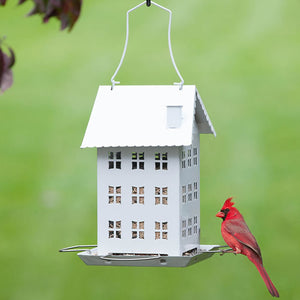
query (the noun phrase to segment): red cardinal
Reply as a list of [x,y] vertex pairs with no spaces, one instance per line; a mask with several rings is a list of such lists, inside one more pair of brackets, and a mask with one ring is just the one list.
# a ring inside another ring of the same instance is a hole
[[223,219],[221,227],[221,232],[224,240],[233,251],[236,254],[242,254],[248,257],[249,260],[255,265],[264,281],[271,295],[275,297],[279,297],[279,294],[263,266],[262,258],[260,249],[257,243],[255,238],[250,231],[244,220],[244,219],[240,212],[233,206],[235,202],[231,202],[232,198],[228,198],[225,202],[221,210],[215,215]]

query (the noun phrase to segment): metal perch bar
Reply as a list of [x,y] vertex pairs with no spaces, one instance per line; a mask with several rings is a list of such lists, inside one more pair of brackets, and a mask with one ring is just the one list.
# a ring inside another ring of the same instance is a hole
[[[60,249],[59,252],[78,252],[85,251],[89,251],[92,249],[88,249],[94,247],[97,247],[97,245],[74,245],[76,246],[72,246]],[[84,247],[89,247],[89,248],[82,248]]]

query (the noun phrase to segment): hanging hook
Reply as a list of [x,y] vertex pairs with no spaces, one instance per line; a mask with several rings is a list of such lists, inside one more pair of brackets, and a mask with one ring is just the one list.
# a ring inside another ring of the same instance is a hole
[[[117,68],[111,79],[112,87],[111,85],[111,89],[112,91],[115,85],[120,83],[119,81],[115,81],[115,78],[123,62],[127,49],[129,33],[129,13],[140,7],[146,3],[146,5],[151,4],[148,6],[152,5],[150,0],[147,0],[133,8],[127,11],[126,24],[126,38],[124,48],[121,59]],[[172,14],[171,10],[168,9],[158,4],[153,1],[152,4],[168,12],[169,14],[168,36],[168,39],[169,51],[172,62],[176,72],[181,81],[179,83],[175,82],[174,85],[178,85],[180,90],[182,90],[184,82],[184,80],[181,75],[176,65],[173,55],[171,44],[171,28]]]
[[151,0],[146,0],[146,6],[149,7],[151,6]]

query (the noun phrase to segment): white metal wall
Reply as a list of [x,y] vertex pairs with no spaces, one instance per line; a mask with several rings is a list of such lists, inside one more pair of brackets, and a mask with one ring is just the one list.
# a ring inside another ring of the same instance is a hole
[[[97,180],[98,198],[98,255],[104,255],[111,253],[156,253],[172,255],[181,255],[182,249],[180,249],[180,229],[179,194],[180,168],[179,147],[140,147],[136,148],[128,147],[120,148],[98,148]],[[168,187],[168,205],[155,205],[155,187]],[[161,153],[168,152],[168,170],[155,170],[155,161],[154,157],[156,152]],[[121,186],[121,204],[116,203],[112,204],[108,204],[108,186]],[[162,222],[168,222],[168,239],[155,239],[155,221]],[[108,152],[121,152],[121,169],[108,169]],[[115,221],[121,221],[121,239],[117,238],[109,238],[108,230],[108,223],[110,220]],[[132,239],[132,221],[144,221],[144,239]],[[144,170],[136,169],[132,171],[132,152],[144,152]],[[132,204],[132,186],[144,187],[144,204]]]
[[[200,240],[200,142],[199,131],[197,126],[194,121],[193,130],[193,141],[192,145],[188,146],[181,147],[181,157],[180,180],[180,199],[179,203],[180,209],[180,244],[181,254],[185,252],[195,248],[199,246]],[[188,165],[188,151],[191,150],[191,166]],[[183,189],[184,185],[186,188],[186,198],[184,201],[184,193]],[[197,148],[197,156],[194,155],[194,148]],[[192,187],[192,191],[189,191],[188,188],[191,183]],[[192,195],[192,200],[188,199],[190,192]],[[194,164],[194,158],[198,159],[197,160],[197,165]],[[183,169],[182,163],[185,159],[185,166]],[[182,150],[185,154],[185,158],[182,157]],[[195,189],[194,183],[197,183],[197,189]],[[189,234],[189,231],[190,227],[193,233]],[[192,224],[188,224],[190,219],[192,220]],[[186,220],[186,226],[182,223]],[[197,195],[194,195],[196,191]],[[194,222],[196,217],[196,223]],[[184,230],[186,231],[184,235]]]

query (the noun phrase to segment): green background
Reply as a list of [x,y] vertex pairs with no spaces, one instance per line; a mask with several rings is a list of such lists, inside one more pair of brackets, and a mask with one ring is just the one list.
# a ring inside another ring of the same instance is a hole
[[[81,16],[71,33],[59,31],[59,21],[53,20],[42,26],[40,16],[24,18],[32,6],[31,1],[19,7],[11,0],[6,7],[0,7],[0,35],[6,35],[8,44],[16,51],[17,62],[14,68],[14,86],[0,97],[0,298],[5,300],[122,299],[271,299],[256,269],[244,256],[218,255],[191,267],[182,269],[162,268],[96,267],[87,266],[74,254],[58,253],[58,249],[76,244],[96,244],[96,149],[80,150],[80,146],[99,84],[107,85],[119,62],[125,41],[125,12],[140,2],[134,1],[84,0]],[[299,299],[299,248],[300,243],[299,204],[299,149],[300,17],[300,2],[296,0],[256,0],[198,1],[160,0],[159,3],[173,10],[172,45],[177,65],[187,84],[196,84],[217,132],[217,137],[201,136],[201,244],[224,244],[220,232],[220,220],[214,216],[228,196],[234,196],[236,203],[257,239],[263,254],[264,264],[283,299]],[[168,14],[155,7],[143,7],[132,13],[128,51],[118,77],[122,84],[171,84],[178,79],[170,60],[167,43]]]

